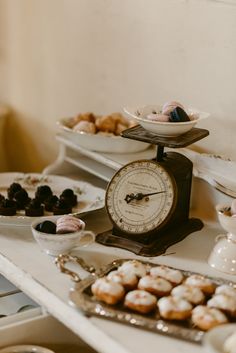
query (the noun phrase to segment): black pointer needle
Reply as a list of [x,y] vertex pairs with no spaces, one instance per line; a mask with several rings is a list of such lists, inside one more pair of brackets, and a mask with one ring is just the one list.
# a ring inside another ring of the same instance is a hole
[[128,203],[129,203],[133,200],[141,200],[145,197],[147,197],[153,195],[164,193],[167,191],[158,191],[160,192],[146,193],[147,194],[140,193],[127,195],[126,196],[124,200]]

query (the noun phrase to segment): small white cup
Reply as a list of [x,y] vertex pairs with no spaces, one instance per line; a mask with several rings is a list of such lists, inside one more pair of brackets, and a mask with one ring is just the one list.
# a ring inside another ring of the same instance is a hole
[[219,271],[232,275],[236,275],[236,217],[231,216],[231,215],[224,211],[230,208],[230,205],[217,205],[216,208],[217,213],[220,225],[228,233],[218,235],[215,240],[215,244],[209,256],[208,261],[209,265]]
[[55,352],[44,347],[33,345],[17,345],[13,346],[9,346],[2,349],[0,349],[0,353],[27,353],[25,352],[32,353],[55,353]]
[[76,247],[82,247],[87,246],[95,241],[95,233],[91,231],[85,229],[85,224],[81,219],[81,230],[72,233],[58,234],[50,234],[41,232],[36,229],[37,225],[46,220],[53,221],[55,224],[58,217],[44,217],[43,219],[39,219],[31,224],[31,228],[33,236],[44,252],[45,252],[49,255],[53,256],[57,256],[61,254],[65,254],[69,252]]

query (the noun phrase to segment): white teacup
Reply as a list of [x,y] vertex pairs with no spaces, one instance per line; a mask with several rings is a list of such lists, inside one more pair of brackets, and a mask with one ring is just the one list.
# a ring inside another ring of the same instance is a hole
[[215,269],[228,274],[236,275],[236,217],[230,215],[229,211],[230,207],[229,205],[217,205],[216,208],[217,213],[220,224],[227,233],[218,235],[215,240],[216,242],[213,249],[210,254],[208,261],[211,267],[215,268]]
[[33,236],[44,252],[45,252],[49,255],[53,256],[57,256],[61,254],[65,254],[69,252],[76,247],[80,247],[87,246],[92,243],[95,239],[95,233],[91,231],[85,229],[85,224],[81,219],[81,230],[72,233],[56,234],[45,233],[40,231],[36,229],[37,225],[46,220],[56,223],[56,221],[60,216],[57,217],[54,216],[50,217],[46,217],[39,219],[31,224],[31,228]]
[[55,352],[44,347],[33,345],[14,345],[16,346],[11,346],[0,349],[0,353],[27,353],[25,352],[32,353],[55,353]]

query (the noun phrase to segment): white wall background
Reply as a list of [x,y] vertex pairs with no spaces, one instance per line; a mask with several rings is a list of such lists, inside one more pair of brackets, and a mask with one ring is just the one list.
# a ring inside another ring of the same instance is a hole
[[39,171],[56,157],[58,146],[55,140],[56,122],[59,118],[87,111],[106,113],[122,110],[125,105],[156,103],[163,103],[169,100],[178,100],[186,106],[192,106],[211,113],[211,117],[199,126],[210,129],[210,136],[198,143],[195,148],[202,151],[223,154],[236,160],[235,140],[236,126],[236,0],[78,0],[0,0],[0,99],[15,110],[8,122],[7,131],[7,145],[9,166],[10,170]]

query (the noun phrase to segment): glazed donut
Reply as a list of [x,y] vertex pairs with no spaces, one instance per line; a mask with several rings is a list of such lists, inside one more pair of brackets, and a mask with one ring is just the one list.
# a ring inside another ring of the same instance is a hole
[[224,313],[229,315],[232,317],[236,317],[236,298],[232,296],[229,296],[225,294],[217,294],[212,297],[212,298],[208,300],[207,305],[208,307],[215,308],[222,310]]
[[180,270],[170,268],[166,266],[162,265],[160,266],[156,266],[151,268],[150,271],[151,276],[156,277],[161,277],[167,280],[173,284],[173,285],[177,285],[181,283],[183,280],[183,275]]
[[74,131],[83,132],[93,134],[97,133],[96,132],[96,127],[94,123],[92,122],[85,121],[81,121],[77,123],[73,128]]
[[205,297],[202,291],[198,287],[194,287],[184,284],[174,287],[171,293],[172,296],[182,298],[187,300],[194,305],[200,304],[204,302]]
[[94,123],[96,119],[96,116],[93,114],[95,113],[89,112],[85,113],[81,113],[77,116],[77,120],[78,122],[81,121],[85,121],[92,122]]
[[125,291],[122,285],[113,281],[110,280],[104,277],[105,278],[100,278],[98,279],[92,284],[91,289],[92,293],[94,294],[96,298],[108,304],[112,304],[112,305],[116,304],[123,299],[124,295],[125,295]]
[[128,292],[125,297],[124,306],[130,309],[141,313],[144,314],[148,313],[156,308],[156,305],[157,301],[156,297],[149,293],[143,290],[135,290]]
[[141,277],[145,276],[147,271],[146,266],[137,260],[131,260],[124,262],[118,269],[119,273],[120,271],[125,273],[128,272],[135,274],[137,277]]
[[127,126],[120,123],[117,123],[116,130],[115,131],[115,135],[120,135],[122,132],[123,131],[127,129],[128,127]]
[[167,296],[169,297],[163,297],[159,300],[157,304],[159,309],[160,315],[162,318],[170,320],[184,320],[190,317],[191,315],[192,305],[187,300],[177,297]]
[[95,115],[92,113],[86,113],[82,114],[78,114],[77,116],[71,118],[67,121],[66,126],[72,129],[74,128],[76,124],[77,124],[81,121],[85,121],[94,123],[95,121]]
[[236,288],[232,286],[224,284],[219,286],[218,286],[215,291],[215,294],[225,294],[229,296],[232,296],[236,298]]
[[200,288],[203,292],[204,293],[210,295],[211,293],[212,295],[215,290],[215,286],[212,281],[208,278],[207,278],[202,275],[197,274],[193,274],[186,278],[185,283],[186,284],[191,286]]
[[95,122],[96,127],[98,130],[103,131],[115,133],[116,127],[117,122],[113,119],[111,115],[107,115],[109,116],[102,116],[97,118]]
[[137,277],[134,273],[130,272],[124,272],[116,270],[112,271],[107,275],[107,277],[108,279],[117,283],[120,283],[126,290],[130,290],[136,288],[138,282],[138,278]]
[[202,330],[206,331],[218,325],[223,324],[228,322],[228,320],[226,316],[220,310],[201,305],[197,305],[192,311],[192,317],[191,317],[193,324]]
[[153,277],[150,275],[146,275],[140,279],[138,284],[138,288],[142,290],[145,290],[159,297],[165,296],[170,294],[172,287],[171,283],[163,278],[159,277]]

